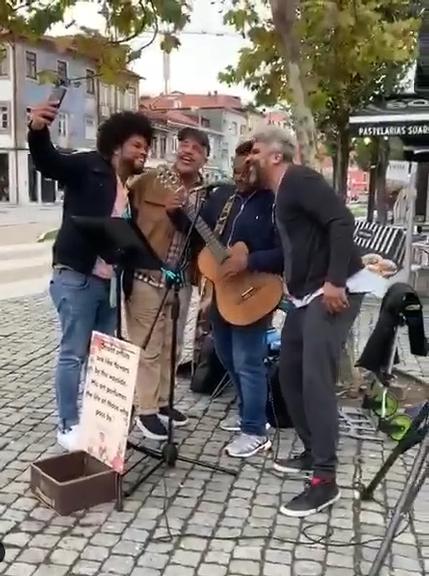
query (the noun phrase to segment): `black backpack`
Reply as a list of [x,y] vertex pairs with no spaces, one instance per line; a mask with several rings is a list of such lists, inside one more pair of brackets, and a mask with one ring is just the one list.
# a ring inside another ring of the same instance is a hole
[[191,390],[195,392],[208,395],[212,394],[225,375],[226,371],[217,356],[214,345],[214,340],[211,334],[209,333],[203,336],[201,340],[201,345],[200,352],[196,360],[190,386]]
[[279,377],[278,358],[271,358],[267,361],[268,379],[267,419],[270,425],[274,428],[278,428],[282,429],[293,428],[292,422],[290,418],[288,410],[281,391]]

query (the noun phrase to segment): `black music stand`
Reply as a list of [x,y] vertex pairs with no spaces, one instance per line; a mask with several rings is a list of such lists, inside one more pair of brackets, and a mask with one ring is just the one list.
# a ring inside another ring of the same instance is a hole
[[[150,456],[160,461],[148,472],[142,476],[124,493],[122,483],[123,477],[134,469],[142,461],[140,460],[132,466],[123,474],[118,474],[117,509],[122,510],[123,504],[122,497],[131,495],[143,482],[165,463],[173,468],[177,460],[233,475],[237,475],[237,471],[225,468],[204,461],[196,460],[183,456],[179,456],[177,447],[173,440],[173,429],[171,412],[174,402],[174,397],[177,349],[177,327],[180,311],[180,275],[177,270],[169,270],[162,260],[158,257],[143,234],[135,224],[122,218],[96,218],[73,216],[73,221],[90,239],[100,257],[115,268],[116,284],[117,338],[123,340],[122,327],[122,281],[124,272],[137,269],[164,271],[166,280],[166,289],[162,301],[142,348],[146,348],[150,340],[154,328],[171,288],[175,288],[172,309],[172,317],[173,323],[171,347],[171,366],[169,400],[170,415],[168,421],[168,440],[161,450],[146,447],[127,441],[127,447],[145,456]],[[191,226],[178,264],[179,269],[186,253],[193,226]]]

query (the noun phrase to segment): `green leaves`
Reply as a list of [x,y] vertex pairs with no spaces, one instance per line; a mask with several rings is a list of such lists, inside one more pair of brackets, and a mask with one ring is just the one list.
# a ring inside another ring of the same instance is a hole
[[[82,26],[76,38],[59,40],[57,44],[65,50],[73,47],[97,61],[97,72],[107,81],[114,81],[118,73],[132,60],[140,56],[142,50],[147,43],[147,38],[139,40],[144,31],[151,30],[155,31],[168,27],[168,32],[163,39],[163,48],[169,52],[180,45],[174,33],[182,29],[189,20],[190,4],[183,0],[104,0],[97,3],[106,22],[106,30],[103,37],[99,32]],[[19,0],[0,0],[0,28],[7,34],[17,35],[32,41],[36,41],[46,35],[54,24],[66,21],[67,10],[78,4],[78,0],[52,0],[48,3],[44,0],[29,1],[24,8]],[[133,41],[132,50],[129,43]]]
[[180,46],[180,42],[178,38],[172,34],[166,33],[163,38],[163,39],[160,44],[161,49],[165,52],[169,53],[174,49],[179,47]]
[[[377,94],[391,92],[403,78],[414,59],[419,21],[415,16],[415,6],[403,0],[301,0],[299,7],[296,29],[300,43],[300,66],[312,110],[319,128],[332,137],[338,129],[346,123],[351,112],[367,103]],[[220,79],[228,84],[241,83],[255,92],[257,102],[269,105],[279,100],[284,101],[288,96],[287,68],[280,40],[274,30],[270,11],[256,8],[260,3],[243,0],[235,0],[233,9],[226,14],[226,21],[244,34],[250,45],[241,50],[238,63],[220,75]]]
[[57,78],[57,72],[53,70],[43,70],[37,73],[37,77],[39,84],[53,84],[56,82]]

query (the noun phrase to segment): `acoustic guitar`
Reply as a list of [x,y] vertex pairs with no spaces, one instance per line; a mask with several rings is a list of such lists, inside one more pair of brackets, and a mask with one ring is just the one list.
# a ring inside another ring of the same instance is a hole
[[[283,295],[283,283],[280,276],[268,273],[244,271],[227,278],[222,277],[221,266],[230,256],[240,254],[248,254],[248,247],[242,242],[238,242],[228,249],[223,245],[201,217],[197,217],[195,227],[207,246],[198,255],[198,267],[202,275],[212,282],[216,296],[217,307],[222,317],[232,325],[241,326],[246,326],[254,323],[271,313],[276,309]],[[195,211],[190,205],[185,205],[184,210],[192,222],[195,217]]]
[[[186,201],[183,208],[191,222],[195,222],[195,228],[204,241],[206,245],[198,256],[198,268],[203,276],[212,282],[216,296],[217,307],[222,317],[232,325],[245,326],[252,324],[270,314],[278,307],[283,295],[283,282],[280,276],[268,273],[244,271],[228,278],[222,277],[221,266],[229,257],[235,254],[248,254],[248,247],[242,242],[238,242],[230,248],[226,248],[202,218],[197,215],[196,209],[190,202]],[[158,176],[163,183],[176,190],[181,186],[175,175],[164,168],[159,171]]]

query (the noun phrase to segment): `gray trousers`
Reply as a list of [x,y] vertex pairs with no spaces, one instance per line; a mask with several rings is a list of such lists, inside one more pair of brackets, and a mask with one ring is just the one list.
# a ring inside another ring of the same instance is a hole
[[349,299],[350,307],[343,313],[332,315],[325,309],[321,297],[316,298],[306,307],[294,309],[287,314],[282,334],[279,370],[280,383],[283,396],[296,431],[303,443],[306,451],[312,454],[314,476],[330,476],[335,474],[337,460],[336,455],[338,440],[338,413],[336,387],[341,353],[349,332],[359,312],[363,298],[362,294],[350,294]]

